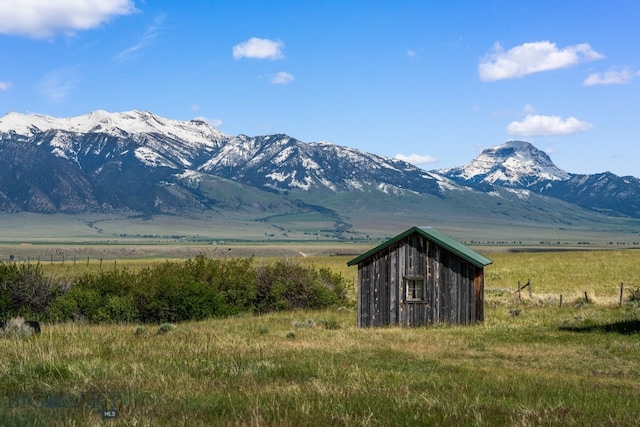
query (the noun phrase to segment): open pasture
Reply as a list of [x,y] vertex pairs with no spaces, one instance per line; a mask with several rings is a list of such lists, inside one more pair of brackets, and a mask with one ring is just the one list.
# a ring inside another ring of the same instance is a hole
[[[605,304],[615,304],[619,302],[620,292],[620,285],[624,284],[625,293],[640,287],[640,250],[606,250],[600,251],[521,252],[517,253],[499,252],[485,254],[495,262],[486,268],[485,288],[490,292],[503,289],[515,291],[519,281],[522,287],[530,280],[533,295],[537,301],[558,299],[561,294],[566,299],[576,298],[583,299],[585,291],[594,302]],[[529,289],[521,293],[521,297],[529,294]]]
[[[639,285],[638,251],[600,251],[548,253],[486,253],[495,263],[486,270],[486,323],[475,326],[442,326],[412,329],[391,328],[357,329],[353,308],[336,308],[326,311],[298,311],[180,323],[173,329],[150,324],[89,325],[85,324],[44,325],[42,334],[23,339],[3,338],[0,354],[0,425],[105,425],[103,410],[117,409],[117,418],[109,420],[110,425],[195,425],[371,425],[635,425],[640,415],[640,332],[639,308],[629,301],[630,291]],[[354,276],[355,268],[345,268],[349,256],[300,256],[300,262],[330,267]],[[532,294],[523,291],[520,300],[515,293],[518,279],[523,284],[531,278]],[[619,283],[625,282],[625,302],[619,306]],[[566,295],[562,308],[556,296]],[[584,301],[583,292],[589,292],[589,302]],[[268,258],[256,258],[255,262],[268,262]]]

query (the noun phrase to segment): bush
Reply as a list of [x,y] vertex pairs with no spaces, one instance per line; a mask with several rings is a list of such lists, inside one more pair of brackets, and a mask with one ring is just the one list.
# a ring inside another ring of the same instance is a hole
[[134,331],[134,335],[141,337],[146,337],[148,333],[147,332],[146,328],[143,326],[137,326]]
[[61,322],[69,320],[79,320],[80,310],[75,298],[72,294],[68,293],[69,294],[56,298],[47,309],[47,316],[49,320]]
[[71,285],[59,283],[43,274],[39,265],[0,264],[0,311],[12,315],[43,316],[53,321],[84,320],[94,323],[111,322],[135,322],[156,323],[200,320],[211,317],[228,316],[249,312],[277,311],[302,308],[318,309],[347,303],[345,282],[341,275],[332,273],[329,269],[318,270],[290,262],[281,262],[257,268],[253,268],[253,258],[226,260],[211,259],[201,256],[182,262],[166,262],[145,268],[135,273],[123,268],[83,274]]
[[257,299],[256,312],[278,311],[301,308],[319,309],[329,307],[333,305],[343,305],[347,303],[347,289],[344,278],[339,274],[332,273],[329,269],[323,268],[318,271],[311,267],[306,267],[294,262],[277,262],[271,265],[263,266],[257,269]]
[[629,304],[635,307],[636,307],[640,306],[640,288],[636,287],[635,289],[631,289],[630,292],[629,296],[627,300]]
[[175,325],[171,323],[164,323],[158,326],[157,334],[163,335],[171,332],[175,330]]
[[320,323],[324,329],[331,330],[337,330],[341,328],[341,326],[339,322],[335,318],[331,318],[329,319],[324,319],[320,321]]
[[21,264],[0,262],[0,312],[8,316],[21,316],[39,318],[55,298],[67,291],[70,285],[56,280],[51,277],[45,276],[39,264]]
[[225,300],[224,295],[219,289],[219,281],[224,280],[223,276],[213,275],[207,269],[215,270],[218,266],[208,265],[207,260],[201,257],[195,261],[188,261],[184,263],[166,262],[162,265],[146,269],[141,272],[139,281],[145,285],[135,288],[134,297],[139,315],[141,321],[158,323],[163,322],[175,322],[187,320],[199,320],[209,317],[225,315],[233,311]]
[[0,337],[9,338],[25,338],[31,336],[35,331],[31,326],[24,322],[24,318],[18,317],[9,320],[6,324],[4,330],[0,330]]

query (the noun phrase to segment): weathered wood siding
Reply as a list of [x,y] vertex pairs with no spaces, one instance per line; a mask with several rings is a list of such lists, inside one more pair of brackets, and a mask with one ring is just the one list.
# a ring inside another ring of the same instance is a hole
[[[483,269],[472,264],[434,243],[417,234],[411,234],[404,239],[384,249],[359,263],[358,268],[358,327],[393,325],[415,326],[439,323],[466,324],[484,321],[484,311],[483,307],[484,279]],[[417,301],[407,300],[407,279],[424,278],[424,299]]]

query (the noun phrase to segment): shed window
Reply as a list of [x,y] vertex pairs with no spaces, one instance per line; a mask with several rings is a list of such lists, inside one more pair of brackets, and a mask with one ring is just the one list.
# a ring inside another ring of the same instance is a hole
[[406,277],[406,299],[409,301],[420,301],[425,299],[425,295],[424,284],[425,282],[423,277]]

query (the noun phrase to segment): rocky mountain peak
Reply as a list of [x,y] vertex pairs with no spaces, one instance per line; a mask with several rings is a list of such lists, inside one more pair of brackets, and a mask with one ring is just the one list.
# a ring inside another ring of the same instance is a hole
[[480,183],[510,187],[525,187],[543,181],[565,180],[569,178],[569,174],[555,165],[546,153],[538,149],[528,142],[522,141],[510,141],[503,144],[483,150],[481,154],[465,166],[438,171],[444,175],[458,182],[471,181],[476,184]]

